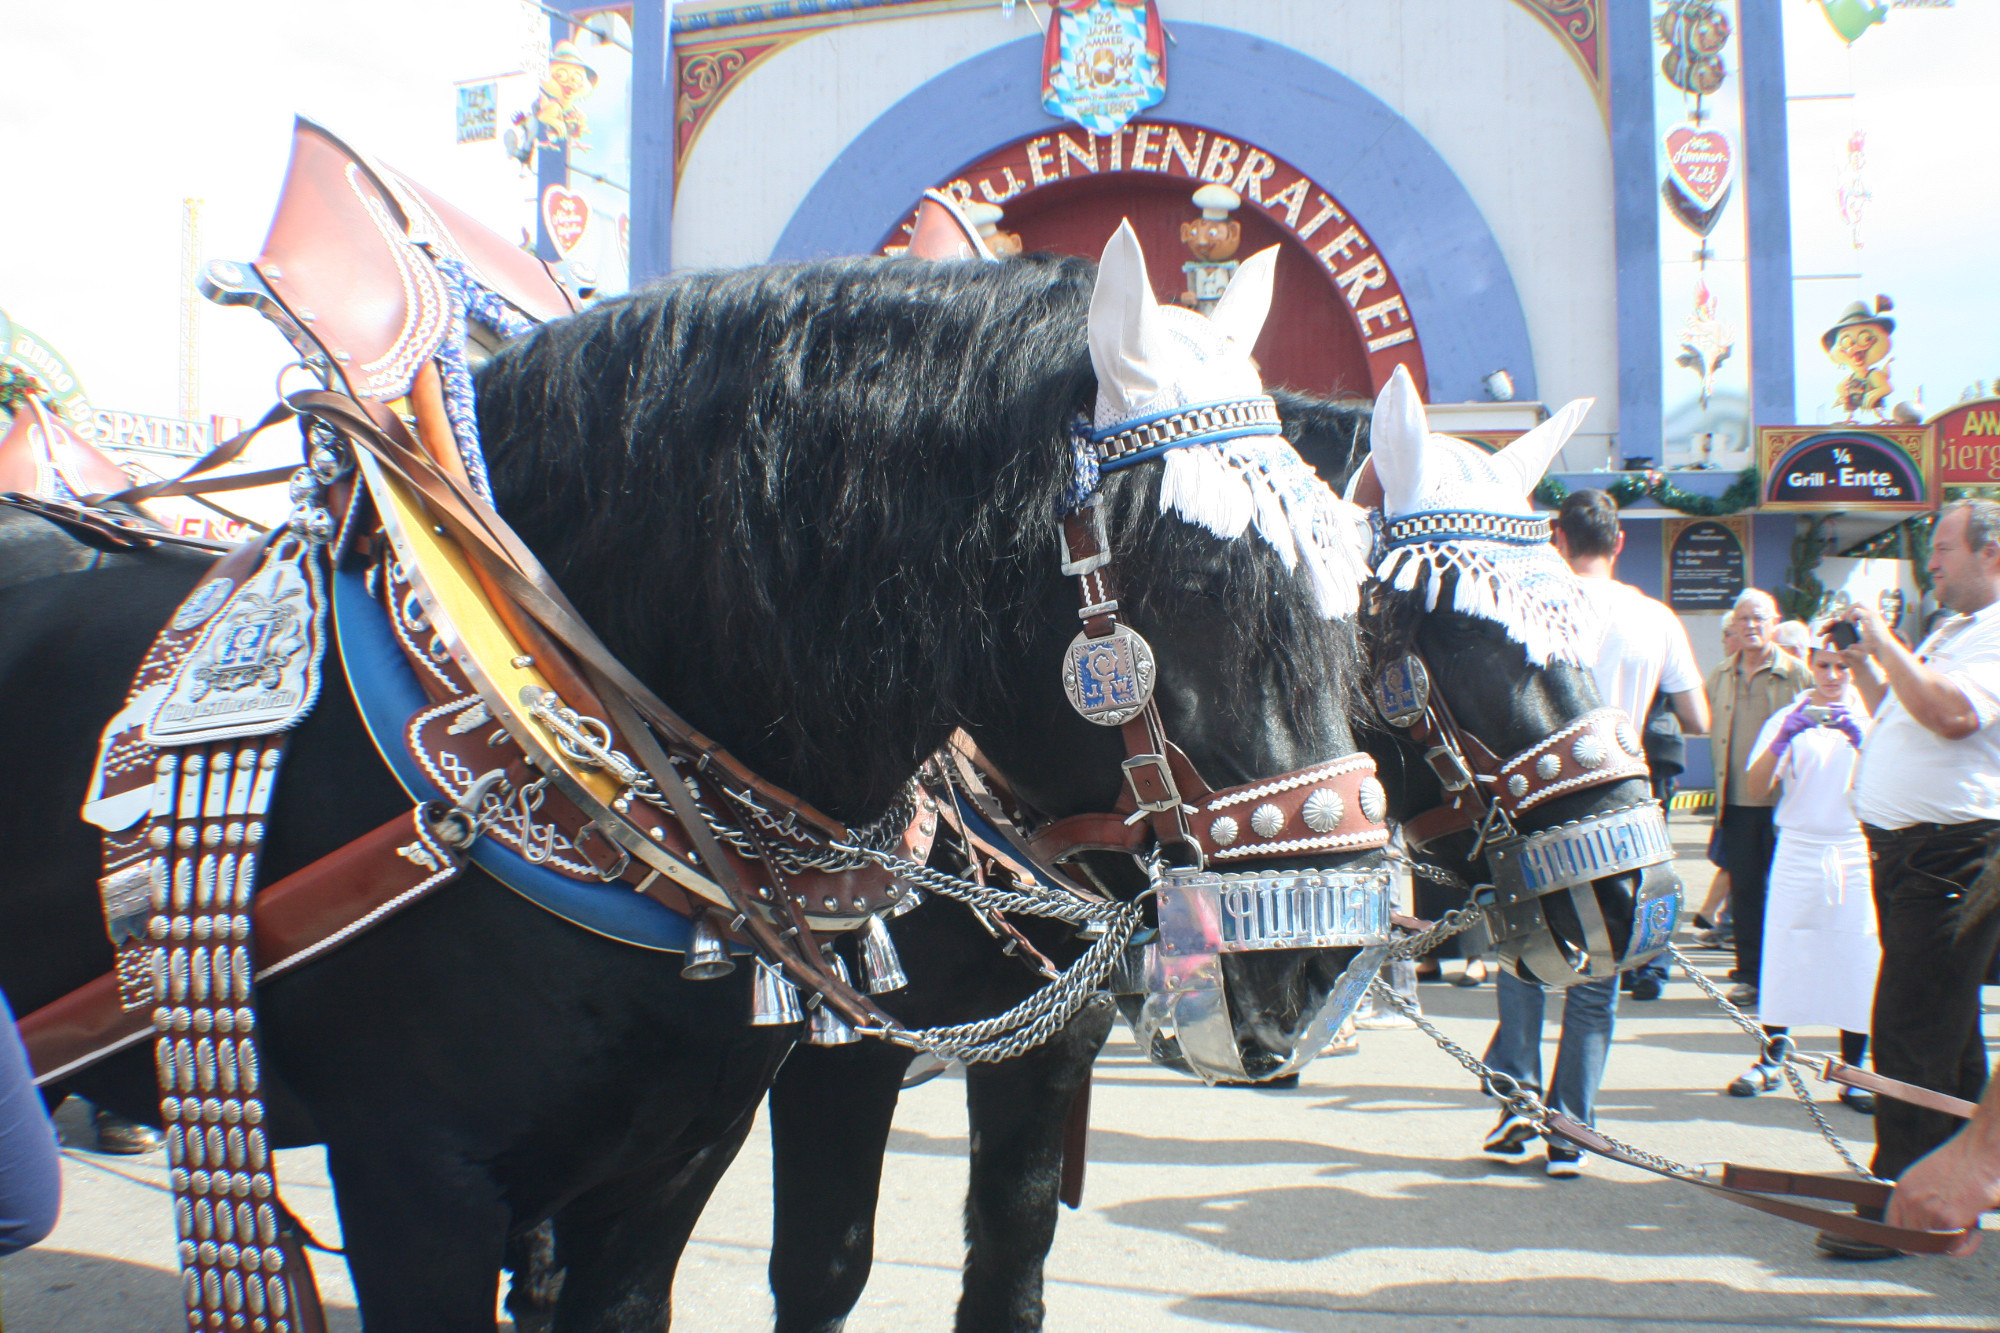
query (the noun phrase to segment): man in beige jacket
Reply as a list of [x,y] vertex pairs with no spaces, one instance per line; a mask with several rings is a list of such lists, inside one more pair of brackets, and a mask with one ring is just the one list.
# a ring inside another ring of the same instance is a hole
[[1755,1002],[1760,971],[1764,912],[1769,871],[1775,847],[1772,795],[1752,796],[1744,780],[1755,740],[1768,718],[1813,684],[1810,667],[1777,646],[1772,636],[1781,618],[1774,600],[1762,590],[1748,589],[1737,598],[1732,619],[1742,648],[1722,661],[1707,679],[1706,690],[1713,712],[1710,740],[1716,784],[1721,848],[1731,878],[1730,901],[1736,944],[1735,988],[1729,998],[1740,1003]]

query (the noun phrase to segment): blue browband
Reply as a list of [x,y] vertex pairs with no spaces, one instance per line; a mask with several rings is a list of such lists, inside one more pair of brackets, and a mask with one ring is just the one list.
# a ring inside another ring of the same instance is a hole
[[1544,544],[1550,540],[1550,524],[1546,517],[1501,515],[1476,511],[1443,510],[1419,512],[1387,521],[1384,526],[1384,542],[1388,548],[1449,541],[1476,541],[1526,547]]
[[1274,399],[1261,397],[1180,407],[1100,431],[1083,432],[1101,472],[1112,472],[1156,457],[1172,449],[1254,435],[1280,435],[1282,427]]

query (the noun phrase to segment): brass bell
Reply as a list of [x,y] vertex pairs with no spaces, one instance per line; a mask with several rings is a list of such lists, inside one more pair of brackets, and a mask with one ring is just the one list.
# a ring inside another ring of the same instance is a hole
[[[859,1035],[822,997],[820,1003],[812,1009],[807,1040],[809,1044],[820,1046],[837,1046],[860,1041]],[[821,955],[827,967],[841,982],[849,982],[849,975],[843,959],[829,948]]]
[[720,978],[733,972],[735,965],[729,955],[726,939],[709,911],[697,911],[692,921],[690,939],[680,974],[683,979],[698,981]]
[[796,987],[766,961],[758,959],[753,977],[751,1026],[775,1026],[804,1022],[805,1013]]
[[908,982],[892,938],[880,916],[871,916],[861,934],[860,945],[862,967],[870,994],[883,994],[903,988]]

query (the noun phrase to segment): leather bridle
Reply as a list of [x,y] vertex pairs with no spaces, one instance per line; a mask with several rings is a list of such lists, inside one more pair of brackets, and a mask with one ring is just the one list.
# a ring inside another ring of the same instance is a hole
[[[1372,850],[1388,844],[1387,799],[1371,756],[1361,752],[1220,790],[1211,787],[1185,752],[1171,741],[1152,690],[1152,654],[1137,633],[1122,624],[1101,491],[1063,519],[1060,535],[1063,573],[1078,579],[1082,630],[1070,648],[1065,670],[1073,704],[1090,721],[1119,726],[1127,755],[1122,766],[1126,778],[1113,810],[1061,817],[1032,835],[1028,845],[1039,860],[1058,864],[1089,850],[1142,855],[1148,840],[1202,868],[1210,863]],[[1078,702],[1078,686],[1072,684],[1101,653],[1126,659],[1140,681],[1126,707],[1113,700],[1094,712]],[[1158,456],[1155,452],[1139,457],[1099,454],[1106,470]]]

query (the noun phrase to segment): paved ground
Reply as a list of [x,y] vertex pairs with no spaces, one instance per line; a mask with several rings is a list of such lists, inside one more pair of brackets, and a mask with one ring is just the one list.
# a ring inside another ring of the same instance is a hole
[[[1099,1063],[1086,1206],[1065,1216],[1049,1266],[1049,1327],[1100,1333],[1211,1328],[1327,1333],[1586,1330],[1917,1329],[2000,1330],[2000,1237],[1972,1259],[1843,1264],[1818,1256],[1807,1231],[1615,1164],[1593,1163],[1581,1181],[1548,1181],[1538,1165],[1489,1164],[1476,1151],[1496,1112],[1458,1068],[1416,1031],[1367,1032],[1360,1054],[1315,1063],[1295,1092],[1210,1090],[1144,1064],[1121,1029]],[[1838,1167],[1798,1105],[1776,1094],[1745,1102],[1718,1092],[1750,1059],[1742,1039],[1682,981],[1661,1001],[1623,1007],[1599,1113],[1610,1132],[1687,1161],[1733,1160],[1824,1172]],[[78,1152],[67,1163],[69,1198],[61,1230],[43,1247],[0,1263],[7,1333],[168,1333],[178,1327],[161,1161],[108,1159]],[[948,1075],[906,1095],[891,1144],[874,1281],[849,1327],[857,1333],[949,1328],[956,1291],[966,1147],[961,1082]],[[680,1327],[722,1333],[769,1328],[763,1272],[769,1221],[768,1152],[760,1130],[720,1188],[683,1266],[677,1297]],[[1492,1029],[1490,988],[1423,987],[1425,1009],[1457,1040],[1477,1048]],[[338,1234],[317,1153],[280,1154],[288,1200],[314,1227]],[[336,1331],[359,1327],[337,1260],[321,1268]],[[1867,1146],[1869,1123],[1826,1099],[1827,1114],[1859,1149]],[[1707,874],[1686,863],[1691,884],[1705,885]]]

